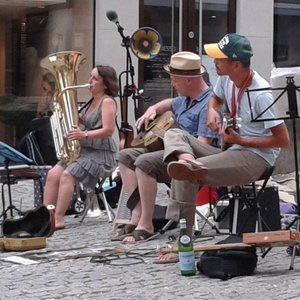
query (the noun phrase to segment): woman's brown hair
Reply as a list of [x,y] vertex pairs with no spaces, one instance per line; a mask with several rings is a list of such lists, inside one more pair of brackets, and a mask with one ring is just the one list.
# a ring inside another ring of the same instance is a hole
[[119,89],[117,75],[115,69],[110,66],[109,66],[100,65],[96,66],[99,76],[100,76],[103,78],[103,82],[107,88],[106,91],[107,95],[114,97],[116,97],[118,94]]

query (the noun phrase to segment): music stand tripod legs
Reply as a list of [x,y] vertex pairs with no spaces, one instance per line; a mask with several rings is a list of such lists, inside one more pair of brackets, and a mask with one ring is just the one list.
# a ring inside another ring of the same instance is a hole
[[[14,209],[20,216],[22,213],[22,211],[13,205],[12,202],[11,184],[13,184],[14,183],[11,178],[8,165],[10,163],[6,162],[5,161],[6,180],[6,181],[2,183],[2,187],[1,191],[2,195],[2,200],[3,210],[0,216],[0,220],[3,216],[3,220],[7,218],[7,213],[10,212],[10,216],[13,217],[13,213]],[[5,193],[4,188],[6,184],[8,189],[8,194],[9,204],[7,208],[5,208]]]
[[[293,119],[292,120],[293,146],[294,154],[295,172],[296,194],[297,214],[294,219],[288,227],[289,230],[295,223],[296,225],[296,230],[299,231],[300,229],[300,201],[299,172],[298,161],[297,148],[296,122],[296,118],[299,118],[297,100],[296,92],[299,89],[295,86],[294,81],[292,75],[287,77],[287,84],[286,89],[288,97],[289,113],[289,119]],[[294,263],[296,252],[296,245],[294,244],[292,252],[290,265],[289,269],[292,270],[294,269]]]
[[[287,84],[284,90],[287,92],[289,111],[286,113],[290,116],[284,119],[291,119],[292,121],[293,148],[294,154],[295,172],[296,194],[297,214],[294,219],[289,226],[286,228],[289,229],[296,223],[296,230],[299,231],[300,229],[300,202],[299,175],[298,158],[297,151],[298,147],[297,146],[297,142],[296,119],[299,118],[297,100],[296,91],[300,91],[294,84],[293,76],[287,76]],[[296,252],[296,245],[294,245],[292,252],[290,265],[289,269],[292,270],[294,269],[294,264]],[[263,257],[268,253],[271,248],[268,248],[263,255]]]

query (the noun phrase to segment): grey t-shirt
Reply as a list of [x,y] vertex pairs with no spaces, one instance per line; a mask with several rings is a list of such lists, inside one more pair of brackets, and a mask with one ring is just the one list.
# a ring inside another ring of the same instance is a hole
[[[257,91],[249,92],[250,104],[249,103],[247,92],[245,91],[241,99],[239,107],[237,109],[237,117],[241,117],[241,127],[239,130],[239,134],[243,137],[258,137],[271,135],[271,128],[283,123],[283,120],[274,120],[275,117],[272,105],[273,99],[271,91],[266,90],[264,91]],[[229,110],[231,109],[233,83],[228,76],[219,76],[216,84],[214,90],[215,95],[227,102]],[[280,152],[280,148],[260,148],[246,147],[238,145],[233,145],[229,150],[233,151],[245,149],[249,150],[257,154],[266,160],[270,165],[274,165],[277,158]],[[250,91],[254,89],[268,88],[269,86],[268,82],[264,79],[256,72],[254,70],[254,74],[251,85],[248,88]],[[267,119],[270,121],[254,121],[269,105],[270,106],[258,119]],[[239,89],[235,87],[235,91],[237,95]]]

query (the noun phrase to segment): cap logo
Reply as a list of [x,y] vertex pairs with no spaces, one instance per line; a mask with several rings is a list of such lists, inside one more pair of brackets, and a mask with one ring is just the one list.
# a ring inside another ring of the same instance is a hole
[[218,44],[219,48],[222,49],[229,43],[229,38],[226,34],[226,36],[222,38],[222,39]]

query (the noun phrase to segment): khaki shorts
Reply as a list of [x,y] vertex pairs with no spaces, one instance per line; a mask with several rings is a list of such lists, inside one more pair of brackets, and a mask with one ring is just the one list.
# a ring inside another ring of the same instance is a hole
[[127,148],[120,151],[117,155],[117,161],[132,170],[135,170],[135,168],[138,168],[150,176],[156,179],[156,182],[170,184],[171,180],[167,172],[167,163],[163,162],[163,155],[164,151],[163,150],[151,152],[144,148]]

